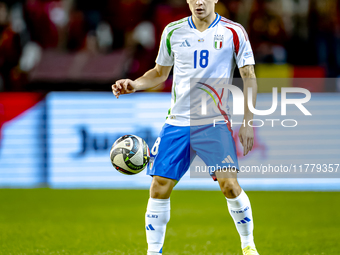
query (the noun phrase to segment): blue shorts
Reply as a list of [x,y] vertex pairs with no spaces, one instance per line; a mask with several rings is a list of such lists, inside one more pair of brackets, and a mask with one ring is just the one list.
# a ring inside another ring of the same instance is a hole
[[[202,159],[207,166],[214,166],[217,171],[218,167],[239,170],[235,143],[231,132],[228,128],[226,124],[217,124],[214,128],[213,124],[197,126],[176,126],[165,124],[160,134],[150,152],[150,163],[147,169],[147,174],[153,176],[155,175],[179,181],[189,168],[191,163],[197,154]],[[216,180],[215,171],[209,171],[214,180]]]

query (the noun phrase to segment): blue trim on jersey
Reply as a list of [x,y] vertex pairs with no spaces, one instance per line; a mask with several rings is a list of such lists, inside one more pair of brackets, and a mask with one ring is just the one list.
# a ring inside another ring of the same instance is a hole
[[188,19],[188,23],[191,29],[192,28],[193,28],[190,21],[191,17],[191,15]]
[[190,16],[188,20],[189,22],[190,27],[196,29],[197,29],[194,23],[193,24],[192,16]]
[[221,16],[217,13],[216,12],[217,15],[215,19],[212,23],[208,28],[215,27],[221,19]]
[[[217,15],[215,19],[210,25],[208,28],[214,27],[218,24],[221,19],[221,17],[217,12],[216,15]],[[191,15],[188,19],[188,23],[191,29],[192,28],[197,29],[192,19],[192,17]]]
[[191,29],[192,28],[193,28],[190,23],[190,19],[191,17],[188,18],[188,23]]

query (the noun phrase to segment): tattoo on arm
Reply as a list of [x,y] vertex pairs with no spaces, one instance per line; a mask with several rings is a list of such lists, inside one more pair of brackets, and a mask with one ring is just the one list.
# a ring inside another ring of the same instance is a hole
[[248,65],[246,66],[245,66],[239,69],[240,71],[241,77],[244,78],[256,78],[254,67],[253,65]]

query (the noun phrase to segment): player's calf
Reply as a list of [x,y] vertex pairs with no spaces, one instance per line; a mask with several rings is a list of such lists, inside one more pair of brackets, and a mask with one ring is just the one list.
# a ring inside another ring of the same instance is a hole
[[145,222],[146,234],[148,246],[148,253],[162,253],[166,229],[167,224],[170,219],[170,198],[166,199],[158,199],[150,198],[148,202],[147,209],[145,216]]
[[235,198],[239,196],[240,195],[242,190],[237,180],[237,173],[229,172],[221,172],[217,171],[216,174],[217,179],[221,190],[227,199],[228,198]]
[[158,176],[153,176],[153,178],[150,189],[150,197],[156,199],[167,199],[169,198],[173,188],[175,186],[176,182],[175,180],[170,179]]
[[[222,191],[226,197],[228,206],[229,212],[232,217],[234,221],[241,240],[241,246],[244,251],[242,252],[245,254],[258,254],[253,252],[253,250],[256,251],[253,235],[253,231],[254,227],[251,206],[249,199],[245,192],[242,190],[237,181],[236,175],[229,174],[216,172],[216,176]],[[220,178],[222,177],[230,177],[228,178]],[[246,247],[250,247],[249,249]]]
[[162,253],[166,229],[167,224],[170,219],[170,195],[172,190],[175,185],[175,180],[173,180],[157,176],[154,176],[150,189],[150,197],[148,202],[147,209],[145,216],[145,225],[148,247],[148,254],[158,254]]

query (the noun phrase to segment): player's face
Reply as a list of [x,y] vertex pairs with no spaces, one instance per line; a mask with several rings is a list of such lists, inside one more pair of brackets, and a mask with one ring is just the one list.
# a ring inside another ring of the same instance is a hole
[[196,16],[199,19],[204,19],[210,15],[211,15],[214,13],[215,9],[215,4],[219,1],[217,0],[187,0],[187,2],[192,13],[192,15]]

